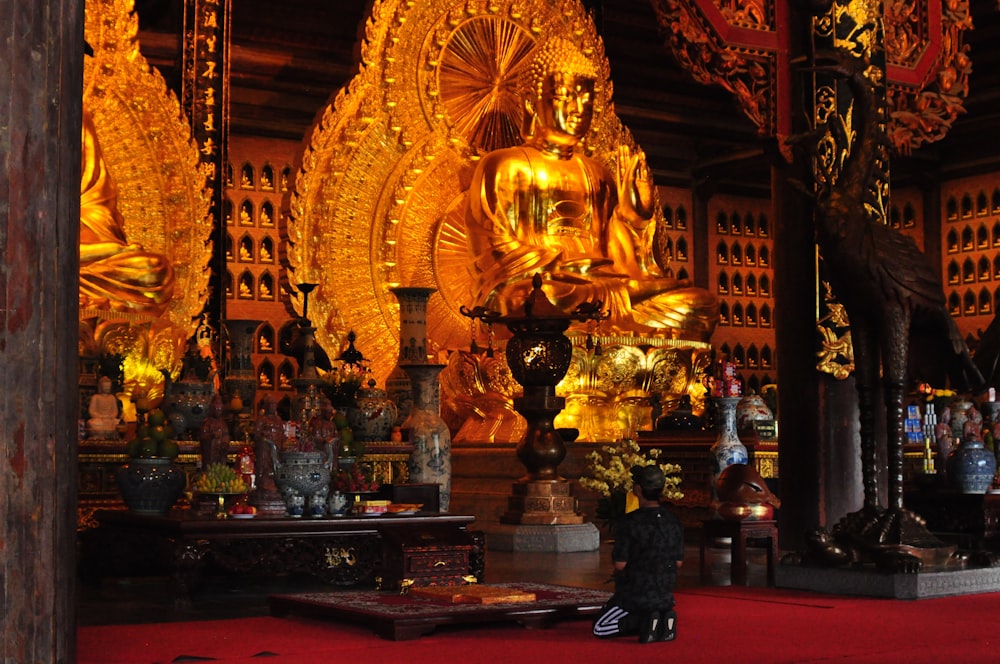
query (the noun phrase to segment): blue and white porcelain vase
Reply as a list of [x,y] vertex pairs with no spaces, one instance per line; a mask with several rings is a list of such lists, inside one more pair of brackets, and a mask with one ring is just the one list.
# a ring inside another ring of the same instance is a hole
[[368,386],[358,389],[354,406],[348,408],[346,414],[349,426],[352,430],[355,440],[367,442],[382,441],[388,441],[393,426],[396,420],[397,412],[396,405],[387,396],[384,390],[377,388],[374,380],[369,380]]
[[953,485],[959,492],[967,494],[984,494],[990,488],[996,473],[997,464],[993,453],[986,448],[983,441],[976,439],[968,439],[963,441],[952,451],[947,460],[948,468],[948,475]]
[[729,466],[735,464],[747,464],[749,460],[747,448],[743,445],[738,436],[736,411],[741,397],[713,397],[712,401],[716,410],[716,424],[718,432],[717,438],[710,450],[713,471],[712,478],[712,494],[714,499],[716,492],[716,485],[720,474]]
[[410,483],[436,483],[440,485],[439,502],[441,512],[448,512],[451,489],[451,438],[449,428],[440,416],[438,376],[445,366],[441,364],[402,365],[410,378],[413,389],[413,406],[402,428],[413,448],[408,465]]
[[426,323],[428,302],[430,297],[437,289],[428,287],[395,287],[390,289],[399,303],[400,334],[399,353],[397,364],[386,380],[386,394],[397,406],[397,414],[394,425],[402,427],[412,407],[413,390],[409,377],[403,367],[408,364],[427,364],[429,348]]

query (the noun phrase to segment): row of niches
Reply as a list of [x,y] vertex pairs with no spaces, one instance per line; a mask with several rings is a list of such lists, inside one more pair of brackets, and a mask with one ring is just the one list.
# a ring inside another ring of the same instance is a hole
[[996,248],[1000,248],[1000,221],[993,224],[992,229],[988,230],[986,224],[982,223],[974,230],[971,226],[967,226],[959,232],[954,228],[950,229],[946,235],[946,251],[950,254]]
[[[260,204],[259,209],[254,206],[253,202],[247,199],[240,202],[238,217],[240,226],[270,228],[275,227],[276,219],[274,204],[269,200],[265,200]],[[224,203],[224,211],[226,224],[230,226],[234,225],[233,202],[227,198]]]
[[753,327],[770,328],[773,324],[772,308],[767,304],[763,304],[759,308],[753,302],[745,305],[740,302],[731,303],[726,301],[720,302],[719,325],[731,327]]
[[290,391],[295,389],[293,381],[298,373],[295,364],[288,359],[284,359],[276,366],[268,358],[257,364],[256,371],[258,389],[267,390],[279,390]]
[[752,213],[741,214],[737,212],[727,213],[720,211],[716,216],[716,232],[719,234],[763,238],[770,238],[770,231],[768,218],[762,213],[756,216]]
[[739,272],[734,272],[731,277],[727,271],[723,270],[719,274],[717,282],[717,292],[721,295],[728,295],[758,297],[771,297],[770,278],[767,273],[763,273],[758,277],[750,272],[745,277]]
[[687,238],[683,237],[678,237],[675,242],[674,238],[668,236],[664,243],[664,252],[671,261],[688,262],[689,258],[688,243]]
[[769,385],[774,385],[774,381],[769,374],[758,375],[753,373],[748,376],[743,372],[737,371],[737,377],[743,385],[743,394],[750,394],[754,393],[759,394],[763,393],[763,388]]
[[992,196],[988,197],[985,191],[980,190],[974,199],[971,193],[962,194],[960,201],[953,196],[947,199],[945,207],[945,217],[948,222],[954,222],[960,219],[970,219],[974,217],[983,217],[991,214],[1000,216],[1000,187],[994,189]]
[[960,266],[956,260],[951,260],[946,268],[947,284],[953,286],[964,283],[987,282],[995,280],[1000,281],[1000,254],[996,254],[991,262],[987,256],[981,256],[978,261],[974,261],[970,258],[965,259]]
[[678,205],[676,209],[668,205],[663,207],[664,227],[668,229],[679,231],[688,231],[688,214],[684,205]]
[[903,206],[902,210],[896,205],[890,205],[890,226],[896,230],[916,228],[916,214],[912,205],[908,202]]
[[[257,190],[267,192],[279,192],[283,193],[287,191],[291,173],[291,167],[286,165],[277,175],[273,166],[265,163],[258,171],[251,163],[246,162],[241,166],[238,188],[245,190]],[[236,188],[233,165],[229,163],[226,170],[226,186],[231,189]]]
[[752,243],[747,243],[743,245],[739,242],[734,242],[730,245],[725,240],[720,240],[716,249],[717,264],[738,266],[742,265],[764,267],[770,267],[770,249],[767,245],[763,245],[758,248]]
[[977,294],[974,289],[968,289],[961,295],[956,290],[950,293],[947,300],[949,313],[954,317],[968,317],[992,314],[1000,304],[1000,287],[994,291],[983,287]]
[[234,240],[232,235],[227,235],[226,248],[226,258],[228,262],[255,263],[262,263],[271,264],[275,263],[275,249],[274,240],[269,236],[265,236],[255,243],[254,239],[246,233],[238,242],[238,251],[234,253]]
[[232,272],[227,271],[226,284],[226,298],[235,299],[270,301],[276,301],[275,277],[269,271],[265,271],[257,277],[248,270],[244,270],[236,281]]
[[720,345],[718,352],[721,356],[730,358],[738,370],[748,370],[752,371],[769,370],[774,369],[774,355],[770,345],[764,344],[759,349],[755,343],[745,347],[741,343],[737,343],[733,346],[726,342]]

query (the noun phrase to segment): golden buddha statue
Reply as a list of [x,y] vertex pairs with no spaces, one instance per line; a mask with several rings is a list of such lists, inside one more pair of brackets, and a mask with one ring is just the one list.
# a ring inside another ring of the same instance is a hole
[[85,109],[83,114],[82,145],[80,233],[80,308],[132,312],[158,316],[164,312],[172,297],[174,288],[173,269],[165,256],[144,250],[141,245],[127,242],[124,230],[124,220],[117,207],[118,191],[104,160],[92,117]]
[[619,147],[616,178],[601,162],[584,154],[583,142],[591,126],[598,75],[594,64],[571,42],[558,36],[545,41],[518,81],[526,115],[523,145],[488,152],[477,164],[469,190],[466,219],[468,243],[474,258],[477,303],[505,314],[518,310],[531,290],[534,273],[543,273],[545,294],[559,307],[567,311],[588,300],[600,299],[610,314],[609,324],[614,332],[708,341],[718,319],[718,301],[710,292],[665,276],[653,257],[655,195],[644,154]]

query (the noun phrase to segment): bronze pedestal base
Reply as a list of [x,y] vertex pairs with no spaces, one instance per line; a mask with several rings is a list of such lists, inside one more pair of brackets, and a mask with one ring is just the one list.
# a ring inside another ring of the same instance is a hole
[[521,481],[513,484],[513,495],[508,498],[508,510],[500,519],[501,523],[532,525],[581,524],[584,520],[583,515],[577,512],[577,499],[571,495],[571,485],[567,480],[529,481]]

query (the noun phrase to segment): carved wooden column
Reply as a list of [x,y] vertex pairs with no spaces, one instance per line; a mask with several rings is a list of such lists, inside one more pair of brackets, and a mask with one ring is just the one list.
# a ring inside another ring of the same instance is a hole
[[201,160],[208,168],[206,185],[211,193],[211,201],[213,253],[210,265],[210,297],[205,306],[215,333],[221,332],[220,322],[226,319],[226,281],[227,273],[226,246],[227,238],[225,205],[227,178],[229,117],[229,59],[231,0],[185,0],[185,11],[183,63],[183,107],[190,119],[192,135],[198,146]]
[[79,0],[39,3],[34,0],[9,0],[0,5],[0,21],[16,38],[4,40],[0,52],[3,99],[16,101],[0,105],[0,143],[4,157],[0,162],[0,327],[0,361],[4,367],[0,381],[0,536],[3,552],[0,558],[0,606],[4,636],[0,643],[0,660],[7,662],[75,662],[76,602],[75,584],[76,499],[78,268],[83,59],[83,1]]

